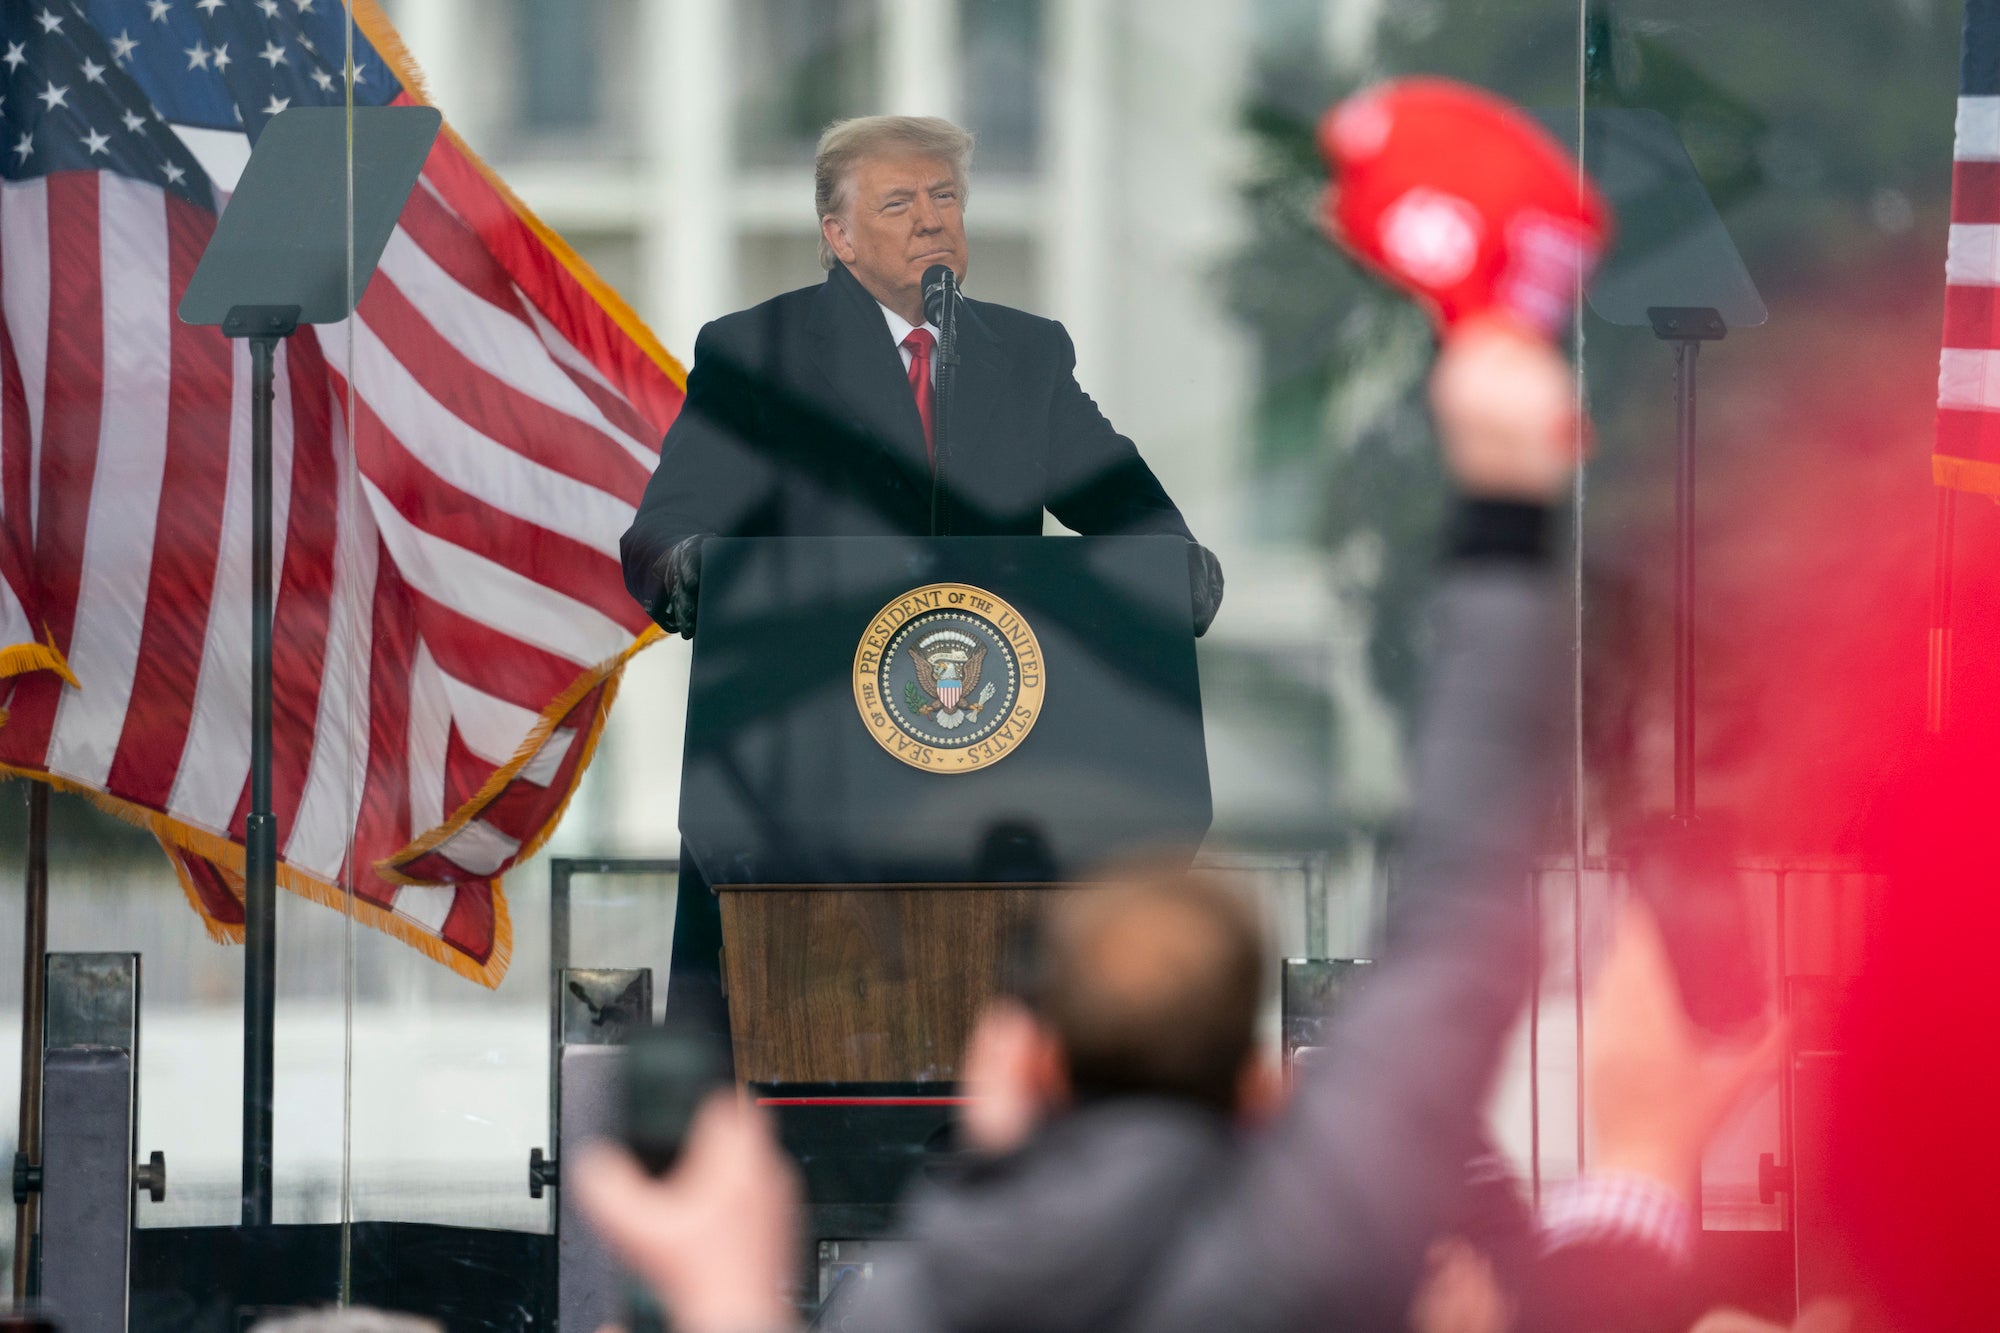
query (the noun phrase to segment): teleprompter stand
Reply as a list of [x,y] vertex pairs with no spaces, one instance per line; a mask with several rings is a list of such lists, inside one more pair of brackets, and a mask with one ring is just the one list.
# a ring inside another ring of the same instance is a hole
[[1674,818],[1688,824],[1695,816],[1695,724],[1693,634],[1695,566],[1693,532],[1698,358],[1702,343],[1722,340],[1730,329],[1761,325],[1769,316],[1767,310],[1672,124],[1658,111],[1604,107],[1586,112],[1581,129],[1584,166],[1614,206],[1621,227],[1616,244],[1586,296],[1591,310],[1609,324],[1646,328],[1673,347],[1675,368],[1676,469],[1674,669]]
[[249,339],[252,361],[252,736],[251,801],[245,827],[245,989],[242,1223],[267,1227],[272,1222],[272,1151],[274,1072],[276,818],[272,808],[272,412],[278,346],[302,324],[334,323],[348,318],[365,290],[441,125],[441,114],[428,106],[299,108],[280,113],[265,128],[178,308],[182,322],[220,326],[226,337]]

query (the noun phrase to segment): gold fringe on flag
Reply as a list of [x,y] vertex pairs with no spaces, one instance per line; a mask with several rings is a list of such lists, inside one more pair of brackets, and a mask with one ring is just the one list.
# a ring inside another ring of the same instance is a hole
[[[494,938],[491,951],[484,962],[466,956],[420,926],[282,860],[275,869],[278,884],[294,894],[341,912],[352,912],[356,920],[411,947],[462,976],[490,989],[497,987],[509,968],[513,948],[511,919],[497,876],[493,881]],[[246,859],[243,847],[222,835],[97,790],[54,773],[0,764],[0,777],[29,779],[84,798],[110,815],[150,831],[163,843],[213,862],[240,883]],[[174,867],[184,893],[202,918],[210,936],[220,942],[242,943],[243,925],[219,921],[207,911],[179,863]]]
[[516,863],[528,859],[545,844],[557,826],[593,756],[616,695],[621,673],[632,656],[666,636],[657,625],[651,625],[617,656],[580,677],[545,708],[510,760],[494,772],[475,795],[461,805],[448,820],[418,837],[396,853],[375,863],[376,874],[391,882],[409,885],[432,885],[439,881],[407,877],[400,868],[438,848],[474,821],[535,757],[576,703],[601,684],[606,687],[587,729],[579,762],[561,802],[541,828],[515,854]]
[[53,671],[72,688],[81,688],[78,680],[55,644],[53,634],[45,629],[47,643],[31,642],[13,645],[0,650],[0,679],[41,670]]
[[1935,453],[1932,457],[1933,480],[1936,485],[2000,498],[2000,464]]

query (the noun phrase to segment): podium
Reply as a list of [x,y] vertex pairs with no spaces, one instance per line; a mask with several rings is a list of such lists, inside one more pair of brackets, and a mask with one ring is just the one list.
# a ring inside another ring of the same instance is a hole
[[1007,978],[1011,942],[1049,887],[1074,884],[1120,858],[1191,859],[1210,823],[1211,807],[1183,540],[1165,537],[715,539],[702,547],[702,611],[692,661],[681,805],[683,849],[721,898],[725,967],[737,1077],[750,1084],[950,1084],[974,1014]]

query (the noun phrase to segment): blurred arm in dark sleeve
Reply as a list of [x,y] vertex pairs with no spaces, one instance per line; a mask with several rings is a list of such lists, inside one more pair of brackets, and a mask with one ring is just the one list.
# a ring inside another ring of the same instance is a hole
[[1342,1016],[1287,1114],[1256,1149],[1239,1187],[1189,1239],[1149,1311],[1151,1327],[1196,1329],[1223,1320],[1238,1329],[1402,1326],[1429,1246],[1463,1186],[1462,1167],[1479,1143],[1480,1111],[1531,976],[1534,949],[1524,895],[1555,775],[1563,668],[1563,590],[1551,559],[1556,512],[1574,466],[1573,379],[1554,349],[1499,331],[1459,334],[1445,346],[1432,379],[1433,409],[1461,501],[1434,605],[1437,648],[1424,687],[1413,762],[1414,790],[1397,877],[1396,913],[1381,970]]

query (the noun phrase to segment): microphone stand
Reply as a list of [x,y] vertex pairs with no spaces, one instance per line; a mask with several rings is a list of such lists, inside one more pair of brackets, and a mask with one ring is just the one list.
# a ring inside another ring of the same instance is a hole
[[936,293],[939,300],[935,318],[939,331],[933,390],[933,417],[934,451],[931,482],[930,535],[939,537],[939,493],[948,455],[949,427],[956,369],[959,363],[956,328],[959,299],[958,281],[955,272],[947,266],[940,266],[942,271],[935,285],[927,287],[926,296]]

